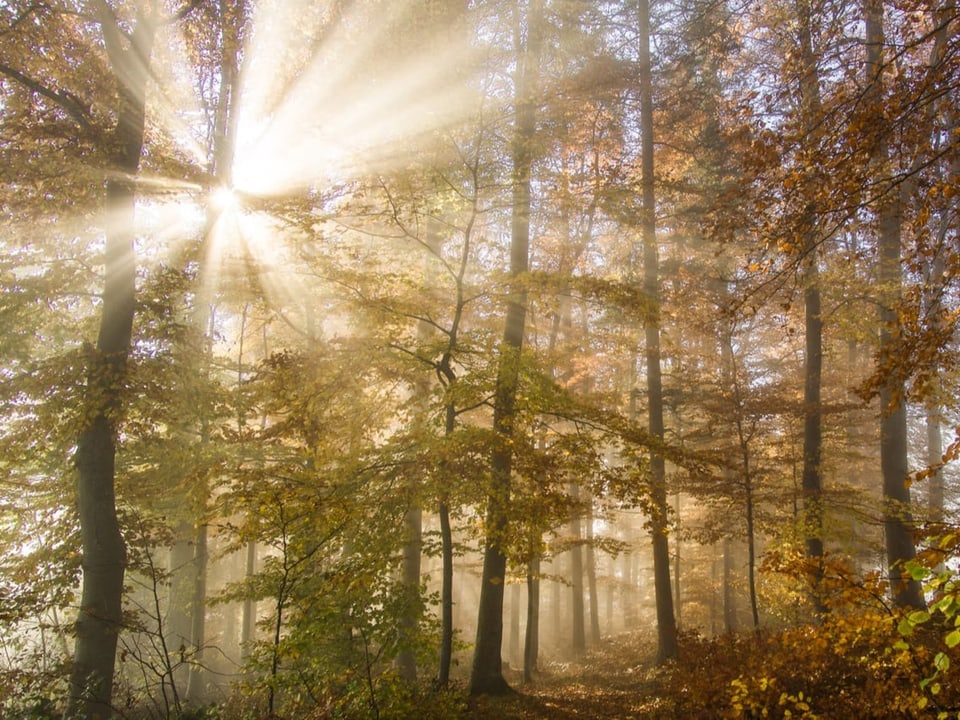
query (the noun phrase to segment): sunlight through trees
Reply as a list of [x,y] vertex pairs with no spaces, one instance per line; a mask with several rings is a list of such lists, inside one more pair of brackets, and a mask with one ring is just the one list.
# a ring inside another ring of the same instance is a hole
[[952,717],[960,705],[960,523],[958,519],[960,246],[958,224],[960,14],[952,2],[776,0],[748,5],[712,1],[404,0],[9,0],[0,5],[0,716],[86,720],[119,718],[796,717]]

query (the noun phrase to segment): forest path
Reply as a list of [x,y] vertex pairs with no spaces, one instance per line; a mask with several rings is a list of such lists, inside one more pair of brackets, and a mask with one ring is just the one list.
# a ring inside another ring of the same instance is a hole
[[642,638],[635,633],[606,639],[581,660],[575,662],[550,664],[534,683],[524,685],[512,677],[508,678],[517,690],[516,694],[499,698],[485,697],[472,699],[466,717],[476,720],[590,720],[594,719],[629,720],[649,720],[674,717],[654,694],[655,684],[653,679],[655,648],[647,637]]

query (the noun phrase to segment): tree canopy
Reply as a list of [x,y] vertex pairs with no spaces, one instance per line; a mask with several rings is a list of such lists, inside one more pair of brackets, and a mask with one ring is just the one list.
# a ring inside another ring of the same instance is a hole
[[596,680],[619,692],[670,699],[633,705],[638,717],[828,716],[832,708],[869,717],[951,715],[960,704],[951,662],[960,663],[956,464],[960,448],[960,227],[958,223],[960,16],[954,2],[779,0],[747,5],[714,0],[326,2],[263,0],[9,0],[0,7],[0,714],[29,717],[483,717],[484,712],[551,713],[535,701],[470,699],[532,687],[564,663],[588,669],[613,653],[651,667],[633,686],[620,669]]

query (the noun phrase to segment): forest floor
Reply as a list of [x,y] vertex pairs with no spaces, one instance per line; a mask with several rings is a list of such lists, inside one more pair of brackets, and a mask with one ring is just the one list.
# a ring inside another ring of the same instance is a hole
[[552,720],[585,719],[644,720],[674,717],[657,697],[654,663],[655,639],[629,634],[609,638],[578,661],[547,664],[534,683],[522,684],[519,675],[507,676],[517,692],[504,697],[484,697],[471,699],[466,717],[477,720]]

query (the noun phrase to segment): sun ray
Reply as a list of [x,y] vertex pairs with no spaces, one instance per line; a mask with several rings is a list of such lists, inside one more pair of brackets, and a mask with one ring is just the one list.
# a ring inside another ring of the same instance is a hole
[[[238,287],[241,273],[275,304],[296,304],[303,293],[296,269],[304,261],[284,251],[280,239],[291,231],[266,212],[272,198],[298,195],[375,172],[386,173],[409,162],[434,132],[463,121],[476,110],[467,70],[476,60],[469,41],[443,32],[418,47],[396,37],[399,28],[411,27],[419,5],[411,1],[386,3],[373,23],[368,5],[352,5],[355,15],[332,18],[332,4],[265,0],[257,3],[245,38],[240,89],[236,96],[236,134],[230,187],[218,185],[208,176],[210,152],[204,148],[210,118],[198,93],[196,71],[186,59],[186,40],[182,36],[170,37],[153,81],[149,110],[156,140],[182,164],[146,165],[146,172],[135,180],[142,192],[137,233],[154,239],[156,246],[140,256],[148,263],[160,262],[199,240],[203,243],[200,298],[211,302],[228,283]],[[384,61],[383,48],[405,46]]]
[[[338,28],[350,28],[356,24],[349,18],[341,19],[333,30],[321,35],[321,41],[314,47],[312,33],[300,33],[303,47],[289,53],[309,56],[281,97],[274,99],[271,90],[278,85],[276,65],[266,61],[271,34],[254,31],[249,45],[240,104],[234,178],[237,187],[252,195],[265,196],[289,194],[371,170],[383,172],[409,159],[421,137],[469,117],[475,109],[463,70],[475,61],[468,43],[462,37],[433,42],[416,52],[407,52],[394,63],[376,65],[384,47],[390,45],[389,33],[402,25],[402,19],[413,3],[390,3],[391,12],[359,39]],[[257,19],[266,27],[285,24],[288,10],[272,2],[263,5]]]

